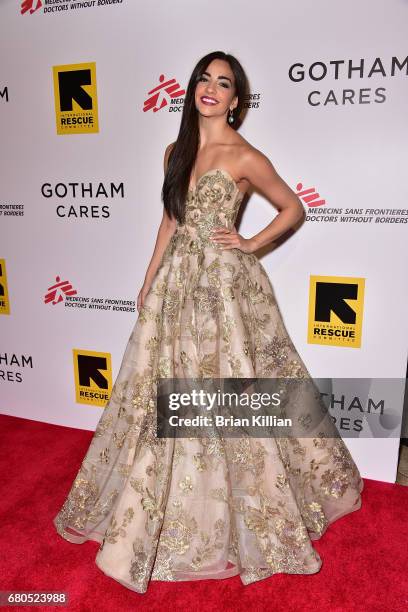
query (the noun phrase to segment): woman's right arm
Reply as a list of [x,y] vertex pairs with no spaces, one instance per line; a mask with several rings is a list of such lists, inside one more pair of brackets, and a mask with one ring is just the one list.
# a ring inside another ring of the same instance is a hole
[[[153,280],[160,265],[164,253],[176,228],[177,223],[176,219],[170,219],[165,209],[163,207],[163,217],[158,232],[152,257],[146,272],[144,282],[137,299],[137,306],[138,312],[143,305],[144,300],[150,289]],[[172,143],[166,147],[164,158],[164,174],[167,170],[168,158],[172,147],[175,143]]]

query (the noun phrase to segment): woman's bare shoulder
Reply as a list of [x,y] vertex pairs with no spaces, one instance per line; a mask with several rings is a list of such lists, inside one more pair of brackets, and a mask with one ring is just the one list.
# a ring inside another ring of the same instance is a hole
[[236,140],[235,147],[236,159],[239,163],[242,169],[249,163],[261,163],[268,159],[266,155],[240,135],[238,135],[240,138]]

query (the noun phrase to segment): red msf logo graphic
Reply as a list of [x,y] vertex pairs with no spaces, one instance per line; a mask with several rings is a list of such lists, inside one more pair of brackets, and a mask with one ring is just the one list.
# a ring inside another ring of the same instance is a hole
[[296,187],[296,195],[310,208],[324,205],[326,202],[325,200],[320,198],[320,194],[316,190],[314,187],[308,188],[309,189],[304,188],[302,183],[298,183]]
[[48,288],[48,291],[44,298],[45,305],[51,301],[54,305],[64,300],[64,296],[69,296],[78,294],[77,292],[68,281],[61,281],[59,275],[56,278],[57,283],[54,285]]
[[42,6],[42,4],[41,0],[23,0],[22,4],[21,5],[21,14],[26,14],[24,13],[29,12],[31,14],[35,12],[37,10]]
[[153,112],[156,112],[168,104],[168,98],[177,98],[185,94],[185,90],[180,88],[179,83],[174,79],[164,81],[165,77],[162,73],[159,78],[160,84],[156,87],[148,92],[149,98],[144,103],[143,111],[145,112],[153,109]]

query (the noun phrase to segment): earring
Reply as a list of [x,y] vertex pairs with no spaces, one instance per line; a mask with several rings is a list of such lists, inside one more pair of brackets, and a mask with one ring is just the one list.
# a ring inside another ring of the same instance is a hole
[[228,119],[228,121],[229,123],[233,123],[234,119],[233,115],[233,111],[234,110],[230,109],[230,113]]

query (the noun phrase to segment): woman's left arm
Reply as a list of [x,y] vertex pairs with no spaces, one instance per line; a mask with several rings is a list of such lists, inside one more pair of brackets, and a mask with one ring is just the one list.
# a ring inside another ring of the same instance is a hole
[[268,244],[283,234],[305,216],[303,205],[298,197],[285,181],[281,178],[268,158],[256,148],[250,148],[241,156],[240,163],[242,169],[241,176],[247,179],[253,187],[267,197],[270,201],[279,211],[278,215],[265,228],[249,239],[244,238],[234,230],[229,232],[222,228],[213,230],[213,240],[225,248],[238,248],[247,253],[251,253]]

